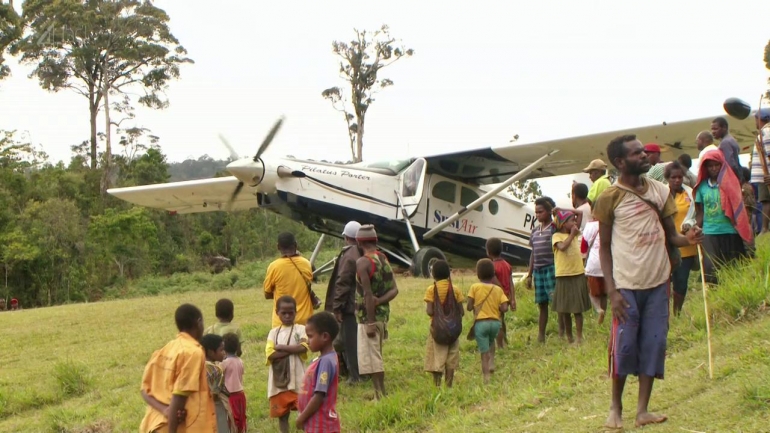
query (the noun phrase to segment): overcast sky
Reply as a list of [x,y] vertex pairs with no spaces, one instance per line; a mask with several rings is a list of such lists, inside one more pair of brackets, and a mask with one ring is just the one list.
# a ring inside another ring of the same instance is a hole
[[[709,1],[646,1],[632,7],[620,1],[536,2],[481,1],[452,3],[445,1],[293,1],[271,2],[236,0],[218,3],[198,0],[161,0],[154,2],[171,16],[171,29],[197,63],[183,67],[181,79],[169,87],[170,108],[162,111],[138,109],[135,125],[152,129],[172,162],[207,154],[219,159],[229,156],[216,137],[224,133],[242,157],[253,153],[279,114],[288,117],[269,154],[347,160],[350,153],[343,119],[320,94],[323,89],[344,83],[337,77],[338,61],[330,50],[332,40],[351,40],[353,28],[372,29],[388,23],[393,35],[415,50],[415,57],[402,60],[381,73],[396,83],[380,94],[368,113],[363,159],[388,159],[454,151],[506,143],[517,133],[522,143],[722,114],[721,103],[733,95],[755,104],[768,82],[762,54],[770,34],[759,14],[765,14],[766,3],[746,1],[732,3]],[[28,74],[31,69],[11,62],[13,76],[0,83],[0,128],[24,131],[54,159],[70,160],[70,146],[89,138],[87,99],[70,91],[47,93]]]

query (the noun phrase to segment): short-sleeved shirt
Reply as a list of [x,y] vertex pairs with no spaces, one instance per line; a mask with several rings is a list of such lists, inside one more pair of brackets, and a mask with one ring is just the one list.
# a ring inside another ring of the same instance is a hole
[[276,344],[287,345],[304,345],[309,352],[308,341],[304,325],[295,324],[294,326],[286,326],[282,325],[271,330],[268,335],[266,346],[266,364],[268,368],[268,398],[283,392],[288,391],[300,392],[301,380],[305,372],[304,362],[307,358],[307,353],[289,355],[290,361],[290,382],[286,388],[280,388],[275,386],[273,378],[273,370],[271,366],[271,362],[268,358],[274,353]]
[[[386,256],[379,252],[368,254],[362,256],[369,260],[372,269],[369,271],[370,285],[372,293],[375,297],[381,297],[394,288],[394,280],[392,268]],[[375,306],[375,321],[388,323],[390,311],[389,302]],[[364,304],[364,298],[363,287],[357,274],[357,304]],[[367,314],[365,308],[358,312],[359,323],[366,323],[367,319]]]
[[576,208],[582,212],[582,219],[580,229],[581,233],[583,231],[587,223],[593,220],[592,211],[591,206],[589,202],[586,202]]
[[320,409],[305,422],[303,428],[306,433],[341,432],[340,420],[336,410],[339,377],[338,372],[338,361],[337,354],[333,351],[314,360],[306,371],[298,398],[298,410],[303,412],[315,394],[320,393],[325,394]]
[[569,236],[569,234],[558,232],[553,234],[552,240],[554,252],[555,264],[555,276],[559,277],[580,275],[584,274],[584,270],[582,258],[580,251],[580,245],[576,235],[573,239],[567,249],[563,251],[559,250],[556,246],[557,243],[565,241]]
[[552,223],[544,227],[540,225],[532,229],[529,243],[532,248],[532,252],[534,259],[533,265],[534,269],[539,269],[554,264],[554,258],[551,239],[555,229]]
[[722,208],[720,188],[718,184],[711,184],[710,179],[705,182],[702,182],[697,191],[696,195],[695,202],[703,206],[703,234],[709,235],[737,234],[737,231],[730,220],[725,214]]
[[237,335],[240,342],[242,339],[241,331],[239,326],[229,322],[218,322],[213,325],[209,327],[204,331],[204,335],[207,334],[215,334],[221,336],[223,336],[228,333],[233,333]]
[[656,164],[650,168],[646,175],[649,178],[656,180],[665,184],[667,183],[664,176],[667,163],[660,163]]
[[308,283],[313,278],[311,265],[308,260],[297,255],[289,257],[282,257],[270,263],[267,270],[264,285],[264,292],[273,294],[274,306],[272,316],[272,328],[282,325],[280,319],[275,311],[277,300],[282,296],[287,295],[293,297],[297,304],[295,323],[304,325],[313,313],[312,301],[309,294]]
[[474,309],[481,307],[475,320],[490,319],[500,319],[501,315],[499,308],[502,304],[509,302],[509,298],[504,293],[500,287],[494,284],[480,283],[474,283],[471,287],[467,297],[474,300]]
[[598,277],[603,277],[600,260],[600,248],[599,225],[599,221],[592,221],[587,224],[585,229],[583,232],[583,238],[588,246],[588,254],[585,267],[585,273],[587,276]]
[[[753,147],[750,170],[751,168],[751,174],[750,183],[759,184],[764,184],[764,173],[761,159],[757,151],[756,146]],[[770,124],[766,124],[760,131],[760,139],[762,140],[765,152],[766,155],[770,155]],[[770,164],[770,156],[767,159]]]
[[221,366],[224,372],[224,381],[226,389],[231,393],[243,391],[243,382],[244,368],[243,361],[238,356],[230,356],[228,355],[224,361],[222,361]]
[[595,205],[601,193],[609,187],[611,186],[608,176],[605,174],[595,181],[591,186],[588,193],[587,198],[591,203]]
[[[154,352],[146,366],[143,375],[141,389],[161,403],[169,405],[174,394],[187,395],[185,407],[187,412],[185,432],[190,433],[216,433],[216,418],[214,405],[210,393],[205,365],[205,356],[202,346],[187,333],[181,332],[161,349]],[[148,407],[140,427],[140,433],[148,433],[165,428],[168,422],[165,416],[153,408]]]
[[[439,298],[439,302],[443,303],[445,300],[449,290],[450,284],[449,280],[443,279],[445,280],[439,280],[434,283],[438,291]],[[425,294],[424,301],[432,303],[434,300],[434,285],[430,285],[426,290]],[[464,297],[460,289],[452,283],[452,287],[455,299],[458,302],[464,302]]]
[[501,258],[493,259],[493,263],[495,270],[495,274],[506,296],[511,296],[512,272],[512,268],[508,262]]
[[[594,216],[602,225],[612,225],[611,247],[613,264],[613,277],[618,289],[642,290],[656,287],[667,281],[670,275],[670,263],[666,247],[666,235],[656,211],[634,194],[625,190],[618,184],[607,189],[598,200],[594,209]],[[656,205],[665,219],[677,213],[676,205],[670,196],[668,186],[654,180],[642,177],[642,196]]]

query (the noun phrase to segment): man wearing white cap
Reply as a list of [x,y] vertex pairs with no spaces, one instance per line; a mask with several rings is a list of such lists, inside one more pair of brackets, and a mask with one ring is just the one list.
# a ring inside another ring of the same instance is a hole
[[589,190],[587,198],[592,207],[592,209],[599,195],[607,188],[611,186],[610,182],[607,175],[607,165],[602,159],[594,159],[587,167],[583,169],[583,172],[589,174],[590,179],[593,183]]
[[357,244],[356,235],[361,225],[355,221],[351,221],[346,224],[342,234],[346,244],[339,254],[330,278],[326,298],[326,310],[333,313],[340,324],[340,332],[335,343],[336,348],[347,368],[348,374],[348,383],[354,383],[360,381],[357,352],[357,333],[356,304],[355,300],[356,292],[356,261],[362,256]]

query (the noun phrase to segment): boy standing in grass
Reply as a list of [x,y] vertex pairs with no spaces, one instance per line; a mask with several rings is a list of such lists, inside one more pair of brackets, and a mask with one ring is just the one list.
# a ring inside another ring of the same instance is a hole
[[494,265],[490,259],[482,259],[477,262],[476,272],[480,282],[472,285],[469,292],[467,309],[474,312],[473,333],[481,355],[483,380],[485,384],[489,382],[490,375],[494,370],[495,341],[501,326],[500,322],[501,314],[508,309],[509,301],[500,287],[494,283],[495,275]]
[[[459,338],[449,345],[439,344],[429,333],[427,343],[425,363],[425,370],[432,373],[435,385],[440,387],[442,377],[445,373],[446,387],[452,387],[454,374],[459,367],[460,354],[459,349]],[[426,313],[434,321],[435,309],[435,296],[438,295],[440,309],[447,301],[447,297],[453,296],[448,302],[453,302],[459,311],[459,321],[458,325],[460,328],[463,312],[462,304],[464,300],[461,290],[453,286],[450,276],[450,269],[448,263],[443,260],[438,260],[432,265],[431,272],[435,283],[427,288],[424,299],[426,303]]]
[[384,364],[382,354],[383,341],[387,338],[387,326],[390,310],[389,303],[397,296],[398,291],[391,267],[385,255],[377,251],[377,235],[373,225],[364,225],[358,231],[356,237],[363,254],[356,262],[357,278],[357,288],[359,311],[358,346],[359,375],[371,375],[377,401],[386,394],[384,384]]
[[268,395],[270,406],[270,418],[279,418],[279,428],[282,433],[287,433],[289,429],[289,415],[292,410],[297,411],[298,393],[300,389],[300,383],[305,371],[304,362],[307,358],[308,347],[308,340],[305,326],[295,323],[297,308],[296,300],[289,296],[282,296],[276,302],[276,314],[280,319],[281,325],[272,329],[268,335],[266,347],[266,363],[269,367],[268,382]]
[[297,430],[303,430],[308,433],[332,433],[341,432],[340,420],[336,410],[336,405],[339,379],[337,355],[333,347],[333,342],[339,332],[339,326],[334,316],[326,311],[314,315],[308,320],[306,329],[309,347],[312,352],[320,352],[320,356],[312,362],[305,373],[299,397],[299,409],[300,413],[296,421]]
[[247,428],[246,401],[243,384],[244,366],[242,360],[236,353],[240,347],[239,337],[234,333],[227,333],[223,336],[224,346],[226,356],[221,365],[224,372],[224,380],[225,386],[229,394],[228,400],[234,420],[239,433],[245,433]]
[[[510,299],[510,311],[516,311],[516,303],[514,289],[512,286],[512,269],[509,263],[502,258],[502,251],[503,247],[501,239],[497,238],[491,238],[487,240],[486,247],[487,255],[494,265],[495,271],[495,283],[501,287],[504,293]],[[508,341],[507,332],[505,321],[505,313],[501,313],[501,330],[497,337],[497,346],[502,349]]]
[[[145,368],[143,376],[141,389],[143,397],[149,404],[140,427],[140,433],[150,433],[161,432],[212,433],[216,431],[216,419],[213,401],[211,397],[206,374],[204,350],[198,342],[203,334],[203,316],[198,308],[190,304],[183,304],[175,311],[175,320],[179,333],[176,338],[154,353]],[[170,416],[170,414],[183,414],[187,416]]]
[[238,325],[232,323],[234,316],[234,303],[229,299],[224,298],[217,301],[215,305],[215,312],[216,316],[219,321],[205,330],[203,334],[215,334],[221,336],[223,336],[228,333],[234,333],[238,336],[239,345],[236,352],[237,356],[241,356],[242,354],[240,343],[242,336],[241,331]]

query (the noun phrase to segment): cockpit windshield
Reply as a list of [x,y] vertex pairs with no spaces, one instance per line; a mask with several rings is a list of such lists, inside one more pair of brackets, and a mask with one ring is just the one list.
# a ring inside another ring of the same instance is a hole
[[414,161],[414,157],[409,159],[393,160],[383,161],[361,162],[352,165],[365,169],[382,169],[391,171],[395,174],[398,173],[410,165]]

